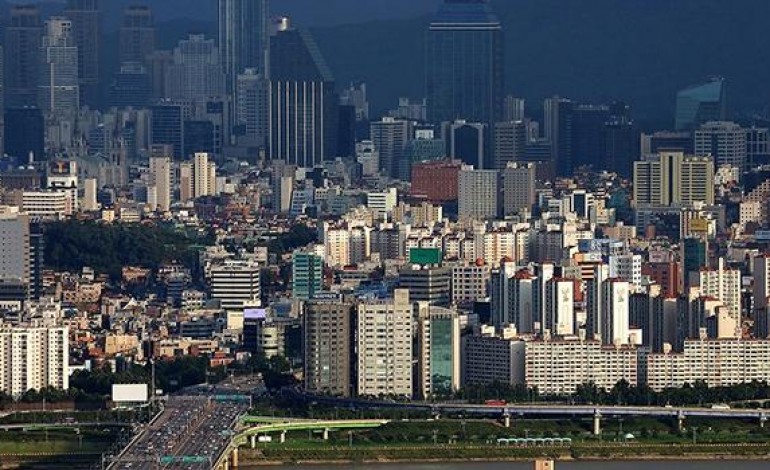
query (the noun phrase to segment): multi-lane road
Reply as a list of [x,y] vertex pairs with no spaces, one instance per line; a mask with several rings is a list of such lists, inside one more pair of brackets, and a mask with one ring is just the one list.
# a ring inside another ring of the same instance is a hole
[[227,397],[189,396],[171,396],[168,400],[162,413],[145,428],[109,466],[110,470],[201,469],[209,469],[229,445],[239,417],[248,410],[248,401],[232,400]]

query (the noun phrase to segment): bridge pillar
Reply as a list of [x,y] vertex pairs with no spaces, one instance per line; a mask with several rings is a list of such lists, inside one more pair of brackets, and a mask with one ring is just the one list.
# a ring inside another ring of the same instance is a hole
[[765,413],[760,413],[759,418],[760,427],[763,428],[765,427],[765,424],[767,420],[767,417]]
[[594,414],[593,421],[593,434],[598,437],[601,433],[601,415],[597,410]]
[[224,459],[221,465],[220,470],[229,470],[229,461],[228,459]]
[[282,443],[282,444],[286,442],[286,431],[282,431],[280,435],[280,443]]
[[323,440],[328,440],[329,438],[329,428],[325,428],[323,431]]
[[504,413],[503,418],[504,423],[504,427],[509,428],[510,428],[511,424],[511,417],[510,413]]
[[255,435],[251,435],[249,439],[250,439],[250,446],[252,449],[256,448],[257,438],[257,436]]
[[684,423],[685,419],[685,418],[684,414],[680,411],[677,416],[677,421],[678,431],[682,433],[685,429]]
[[237,468],[239,465],[239,458],[238,449],[237,447],[232,450],[231,456],[232,466],[233,468]]

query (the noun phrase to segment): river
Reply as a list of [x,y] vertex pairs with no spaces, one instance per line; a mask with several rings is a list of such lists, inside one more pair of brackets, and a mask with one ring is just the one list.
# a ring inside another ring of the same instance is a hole
[[[770,462],[754,461],[716,461],[639,461],[609,462],[600,461],[592,462],[557,462],[554,470],[650,470],[665,469],[688,470],[767,470],[770,466]],[[270,468],[289,470],[294,469],[321,470],[533,470],[533,464],[516,462],[508,463],[497,462],[493,463],[458,463],[436,464],[365,464],[332,466],[326,465],[307,465],[272,467],[246,467],[250,470]]]

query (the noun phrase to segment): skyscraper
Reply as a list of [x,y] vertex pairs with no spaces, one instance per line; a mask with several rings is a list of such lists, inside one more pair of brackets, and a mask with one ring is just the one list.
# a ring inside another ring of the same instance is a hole
[[218,18],[219,24],[219,46],[222,57],[223,71],[226,77],[228,93],[234,93],[238,75],[250,68],[255,68],[266,75],[268,62],[269,38],[269,0],[219,0]]
[[445,0],[429,26],[426,39],[426,85],[428,120],[435,123],[458,119],[491,124],[501,119],[503,100],[503,32],[502,25],[492,11],[487,0]]
[[527,137],[527,124],[522,121],[507,121],[495,123],[494,140],[494,168],[500,170],[506,169],[507,163],[523,161],[526,155]]
[[503,198],[503,211],[504,215],[510,215],[519,213],[524,210],[531,211],[535,201],[535,192],[536,168],[535,164],[522,162],[521,163],[511,162],[501,172],[502,176]]
[[323,273],[324,261],[322,256],[304,251],[297,250],[293,253],[292,264],[292,295],[294,299],[301,300],[310,300],[319,292],[323,289]]
[[172,99],[194,101],[202,103],[213,97],[221,96],[224,92],[224,76],[221,69],[220,53],[213,39],[207,39],[203,34],[190,34],[187,39],[180,40],[174,51],[174,60],[168,71],[166,89],[168,97]]
[[338,101],[333,76],[312,36],[308,32],[290,27],[288,19],[284,18],[274,36],[270,37],[269,104],[268,120],[270,129],[268,147],[268,154],[271,159],[277,159],[302,167],[311,167],[336,156]]
[[677,95],[675,125],[675,129],[691,131],[703,124],[710,121],[723,121],[727,119],[726,92],[726,84],[724,78],[714,78],[706,83],[692,86],[680,91]]
[[710,157],[685,157],[682,152],[660,152],[658,156],[645,161],[634,162],[634,201],[637,206],[643,205],[660,206],[683,205],[691,205],[698,201],[707,204],[714,204],[714,164]]
[[549,141],[551,149],[550,158],[551,162],[559,175],[567,176],[571,176],[574,167],[573,156],[573,139],[572,135],[573,117],[573,104],[570,100],[557,97],[549,98],[544,101],[544,137]]
[[35,107],[23,107],[21,108],[10,108],[5,111],[4,126],[5,124],[5,151],[8,155],[19,158],[24,162],[28,162],[27,158],[31,153],[35,160],[40,160],[45,158],[44,128],[44,118],[40,109]]
[[77,47],[78,58],[77,63],[80,82],[80,96],[83,103],[91,107],[95,107],[99,104],[100,92],[100,45],[102,41],[100,0],[68,0],[64,15],[72,22],[72,33],[75,47]]
[[264,148],[268,132],[266,115],[268,94],[267,89],[267,82],[262,75],[258,73],[257,69],[250,68],[238,75],[235,97],[235,134],[238,138],[239,144],[260,147]]
[[370,122],[370,135],[375,149],[379,154],[379,161],[381,173],[386,176],[395,176],[399,167],[399,163],[406,158],[406,147],[412,133],[412,121],[397,119],[390,117],[385,117],[380,121]]
[[352,366],[353,336],[352,332],[354,307],[352,303],[325,300],[308,302],[304,312],[303,321],[305,359],[304,363],[305,379],[305,390],[312,393],[320,393],[344,397],[350,396],[352,391]]
[[38,7],[34,5],[16,5],[11,8],[10,17],[10,23],[5,30],[5,55],[4,60],[5,68],[4,72],[6,100],[6,106],[14,108],[35,105],[37,101],[38,74],[40,62],[40,49],[42,34],[42,25]]
[[151,8],[143,5],[135,5],[125,8],[123,15],[123,22],[119,34],[119,57],[121,65],[128,62],[140,63],[143,64],[147,63],[148,57],[155,51],[155,40],[156,32]]
[[737,168],[742,173],[747,167],[747,130],[733,122],[708,122],[699,127],[695,132],[694,144],[695,154],[699,156],[711,156],[716,166],[728,165]]
[[459,218],[470,218],[482,220],[491,218],[495,218],[498,214],[498,185],[499,174],[497,170],[476,170],[471,166],[464,166],[459,173],[458,182],[458,192]]
[[80,102],[78,71],[78,52],[72,32],[73,24],[69,19],[61,17],[51,17],[45,24],[45,34],[42,40],[41,50],[40,77],[38,92],[39,105],[43,112],[52,116],[63,117],[74,117],[79,110]]
[[150,158],[150,170],[151,184],[155,187],[157,198],[157,209],[162,212],[166,212],[170,209],[171,197],[171,160],[170,156],[154,156]]

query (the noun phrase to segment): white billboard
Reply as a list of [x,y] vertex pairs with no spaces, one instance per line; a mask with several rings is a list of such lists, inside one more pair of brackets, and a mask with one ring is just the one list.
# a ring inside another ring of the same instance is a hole
[[145,402],[148,400],[148,384],[113,384],[112,389],[112,401],[116,403],[121,403],[132,402],[130,403]]

